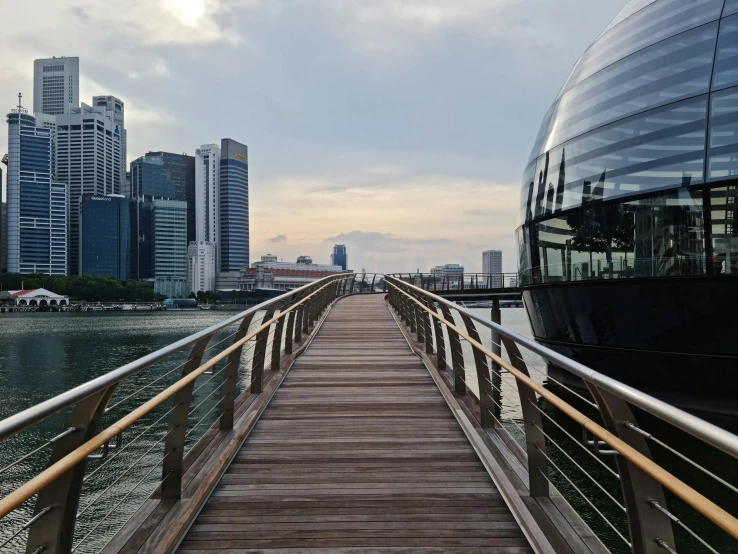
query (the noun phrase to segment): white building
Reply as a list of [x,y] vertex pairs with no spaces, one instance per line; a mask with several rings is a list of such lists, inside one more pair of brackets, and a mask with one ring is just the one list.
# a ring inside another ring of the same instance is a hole
[[119,99],[110,95],[94,96],[92,100],[93,107],[104,108],[108,111],[112,112],[113,121],[119,128],[121,140],[120,153],[121,162],[120,163],[121,174],[120,183],[120,193],[125,194],[126,183],[127,157],[127,132],[125,128],[124,113],[124,103]]
[[69,297],[64,295],[59,295],[43,288],[38,289],[16,290],[11,290],[0,296],[0,300],[4,300],[8,303],[12,303],[18,306],[36,306],[40,307],[51,306],[63,306],[69,304]]
[[48,59],[38,59],[34,61],[34,83],[33,112],[54,115],[68,113],[79,106],[79,57],[55,57]]
[[[214,251],[216,273],[220,265],[220,213],[219,198],[220,168],[221,148],[215,144],[206,144],[196,149],[195,162],[195,238],[197,243],[206,242],[213,245]],[[206,267],[196,269],[198,274],[207,272]],[[215,284],[213,287],[205,290],[215,290]],[[217,273],[213,278],[217,279]],[[200,260],[204,263],[204,258]]]
[[56,116],[56,180],[67,184],[69,189],[69,229],[69,268],[76,273],[79,263],[79,203],[83,195],[107,196],[120,193],[125,179],[125,172],[121,168],[121,128],[114,120],[114,112],[103,107],[92,107],[83,103],[80,108],[74,108],[68,113]]
[[216,251],[216,246],[214,242],[204,241],[194,241],[189,243],[188,252],[188,279],[190,292],[211,291],[215,291],[216,267],[215,263]]
[[491,285],[493,288],[497,288],[501,287],[503,283],[502,270],[502,251],[498,250],[489,250],[483,252],[483,258],[482,273],[492,275],[491,280]]
[[445,278],[451,281],[458,281],[463,277],[464,271],[464,267],[458,264],[446,264],[442,266],[437,266],[431,269],[431,274],[437,278]]

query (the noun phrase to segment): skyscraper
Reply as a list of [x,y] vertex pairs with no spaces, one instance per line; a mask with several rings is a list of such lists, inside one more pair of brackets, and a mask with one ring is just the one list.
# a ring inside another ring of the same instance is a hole
[[[163,157],[146,155],[134,160],[131,164],[131,197],[135,203],[132,210],[131,235],[131,279],[149,279],[154,278],[152,245],[153,231],[151,226],[153,202],[156,199],[173,199],[175,194],[175,186],[172,182],[170,172],[165,169]],[[186,251],[182,261],[186,266]]]
[[169,172],[171,180],[174,186],[174,195],[172,199],[187,202],[187,237],[188,243],[196,240],[195,206],[195,157],[184,154],[178,154],[160,151],[158,152],[148,152],[146,156],[161,157],[164,169]]
[[38,59],[34,61],[34,83],[33,112],[54,115],[69,113],[74,108],[79,107],[79,57],[55,57],[48,59]]
[[67,213],[68,191],[66,184],[54,182],[52,178],[52,142],[50,129],[35,126],[37,120],[18,104],[18,108],[12,110],[7,117],[9,129],[7,188],[8,216],[8,271],[16,273],[42,273],[56,275],[67,275]]
[[120,152],[120,170],[121,172],[119,193],[123,193],[126,181],[127,157],[127,132],[125,128],[124,113],[124,103],[119,99],[110,95],[94,96],[92,99],[92,106],[99,108],[103,108],[111,113],[117,130],[120,134],[121,139]]
[[121,180],[125,174],[121,170],[121,129],[114,121],[114,113],[104,107],[93,107],[83,104],[78,108],[74,108],[68,113],[56,116],[57,143],[56,148],[56,180],[67,183],[69,190],[69,212],[70,216],[69,235],[69,263],[70,273],[76,273],[79,268],[79,203],[84,195],[104,196],[121,193]]
[[123,281],[128,281],[130,249],[131,200],[121,196],[101,196],[85,195],[80,203],[80,275],[113,276]]
[[215,291],[215,278],[216,274],[215,259],[216,246],[215,243],[204,241],[190,241],[188,248],[188,274],[189,292],[211,291]]
[[331,256],[331,265],[341,266],[344,271],[348,268],[348,260],[346,246],[337,244],[333,247],[333,252]]
[[238,280],[241,269],[249,267],[249,219],[248,196],[248,153],[247,146],[231,139],[225,138],[221,141],[219,208],[220,216],[220,247],[218,285],[218,290],[238,290]]
[[152,245],[151,249],[155,291],[167,297],[185,297],[190,293],[187,281],[188,268],[187,263],[187,203],[182,201],[157,199],[152,202],[151,219]]
[[497,288],[502,286],[502,252],[498,250],[489,250],[483,252],[483,263],[482,272],[486,274],[491,274],[491,286]]

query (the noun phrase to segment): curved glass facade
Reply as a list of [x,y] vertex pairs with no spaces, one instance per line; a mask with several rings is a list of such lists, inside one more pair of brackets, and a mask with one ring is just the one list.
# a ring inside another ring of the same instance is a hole
[[517,234],[522,285],[578,280],[687,275],[738,274],[738,215],[736,211],[738,188],[738,0],[631,0],[580,58],[561,92],[545,116],[523,177]]

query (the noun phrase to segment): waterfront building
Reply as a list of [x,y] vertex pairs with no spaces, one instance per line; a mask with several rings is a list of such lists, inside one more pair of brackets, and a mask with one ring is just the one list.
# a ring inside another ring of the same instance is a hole
[[155,199],[151,204],[151,260],[155,291],[168,297],[183,297],[189,295],[187,256],[187,202],[173,200]]
[[231,290],[238,290],[240,270],[249,266],[248,170],[248,152],[246,146],[231,139],[222,139],[220,146],[213,144],[204,145],[196,150],[195,163],[195,237],[197,241],[205,241],[215,243],[216,253],[216,289],[224,291]]
[[39,308],[49,307],[64,306],[69,304],[69,297],[65,295],[60,295],[43,288],[36,289],[16,290],[2,291],[0,294],[0,300],[14,305],[18,307],[41,307]]
[[[153,202],[156,199],[173,199],[175,194],[175,186],[171,179],[169,171],[165,169],[163,156],[152,156],[146,155],[138,158],[132,162],[130,167],[131,181],[131,197],[134,203],[131,215],[131,265],[130,276],[135,279],[142,280],[154,278],[152,262],[152,245],[153,231],[151,226]],[[186,266],[186,242],[183,262]]]
[[36,127],[36,119],[19,105],[7,117],[8,128],[7,193],[7,267],[9,272],[26,274],[39,273],[54,275],[67,275],[67,213],[68,191],[66,184],[54,182],[52,175],[52,142],[50,129]]
[[79,89],[79,57],[54,57],[47,59],[38,59],[34,61],[34,83],[33,112],[54,115],[70,113],[72,109],[77,108],[80,102]]
[[335,244],[333,250],[331,257],[331,264],[341,266],[344,271],[348,269],[348,259],[346,246],[344,245]]
[[125,110],[123,101],[111,95],[103,95],[92,97],[92,106],[102,108],[111,113],[116,129],[114,132],[120,133],[120,183],[119,194],[125,194],[124,190],[126,186],[127,152],[127,132],[125,128],[124,114]]
[[631,1],[582,56],[544,118],[523,176],[517,235],[521,284],[536,340],[599,371],[637,387],[662,393],[666,388],[679,395],[720,395],[735,389],[738,342],[728,339],[738,333],[738,182],[738,76],[735,59],[738,30],[738,2],[718,0],[692,1]]
[[261,261],[253,263],[251,268],[243,268],[240,273],[239,280],[239,290],[249,291],[260,290],[278,290],[285,291],[294,289],[328,276],[343,272],[342,267],[337,265],[314,264],[309,256],[299,256],[296,262],[278,262],[276,256],[269,254],[261,257]]
[[216,247],[215,243],[206,241],[193,241],[189,243],[188,252],[188,274],[189,292],[200,292],[215,291],[215,286],[216,270],[215,259]]
[[130,267],[131,213],[131,200],[122,196],[101,196],[85,195],[80,203],[80,275],[105,276],[113,276],[122,281],[127,281]]
[[483,258],[482,273],[493,275],[490,279],[491,287],[495,288],[502,287],[503,283],[502,275],[502,251],[498,250],[489,250],[483,252]]
[[56,116],[56,179],[67,184],[69,188],[69,212],[70,216],[69,235],[69,264],[70,272],[76,274],[79,267],[79,203],[84,195],[105,196],[120,194],[124,172],[121,171],[121,128],[114,121],[114,113],[104,107],[92,107],[83,103],[80,108],[73,108],[67,113]]
[[441,279],[446,279],[452,282],[460,281],[464,273],[464,267],[458,264],[446,264],[442,266],[437,266],[431,269],[431,273],[434,278]]
[[163,167],[168,173],[174,188],[174,194],[170,199],[187,202],[187,237],[188,243],[196,240],[195,205],[195,157],[185,154],[179,154],[160,151],[156,152],[147,152],[146,157],[161,157]]

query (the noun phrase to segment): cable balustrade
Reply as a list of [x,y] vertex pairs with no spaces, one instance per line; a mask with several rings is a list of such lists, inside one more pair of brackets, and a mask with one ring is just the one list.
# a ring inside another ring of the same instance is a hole
[[519,292],[519,278],[517,273],[476,273],[455,272],[451,273],[400,273],[387,275],[390,277],[395,278],[431,292],[438,293],[457,291],[457,292],[472,291],[507,291],[514,293]]
[[[388,301],[415,352],[446,381],[484,433],[510,437],[504,443],[518,448],[518,456],[527,467],[527,487],[532,498],[543,499],[561,493],[575,506],[611,551],[640,553],[671,552],[738,552],[738,520],[730,508],[718,505],[722,497],[714,487],[700,487],[700,492],[684,480],[694,481],[689,473],[679,477],[654,461],[648,443],[654,444],[696,468],[725,490],[734,492],[736,487],[686,454],[656,438],[659,434],[643,428],[656,422],[692,436],[706,448],[727,456],[732,464],[738,462],[738,436],[571,360],[434,293],[427,280],[411,275],[387,276]],[[572,377],[566,384],[553,380],[525,360],[536,356]],[[517,397],[521,417],[504,417],[505,397]],[[531,369],[546,379],[543,383],[531,378]],[[480,338],[479,329],[489,330],[491,338]],[[653,422],[639,415],[643,412],[655,418]],[[560,391],[571,395],[568,401],[559,396]],[[707,537],[704,530],[711,525],[715,526]]]
[[[254,307],[6,419],[0,422],[0,442],[58,420],[66,419],[63,431],[2,468],[0,472],[11,470],[24,461],[33,460],[36,467],[45,462],[38,458],[44,451],[51,451],[44,468],[18,487],[3,487],[4,498],[0,499],[0,551],[19,550],[24,539],[26,552],[77,552],[98,551],[123,524],[143,500],[156,491],[162,499],[177,500],[184,490],[187,454],[208,429],[226,434],[233,428],[239,406],[262,393],[267,382],[305,346],[320,317],[337,297],[374,292],[378,276],[347,273],[327,277]],[[184,360],[170,364],[176,355],[183,354]],[[138,429],[130,439],[123,436],[133,429]],[[44,525],[34,525],[43,518]]]

